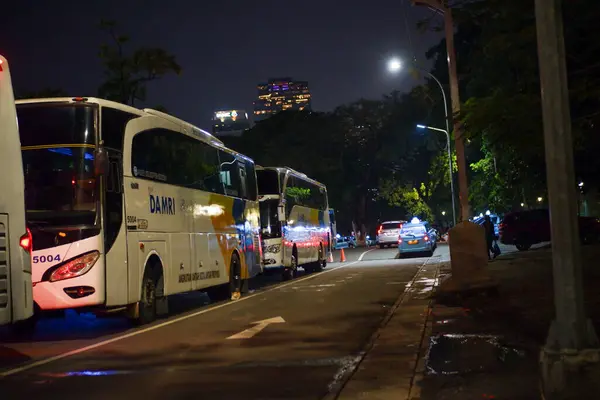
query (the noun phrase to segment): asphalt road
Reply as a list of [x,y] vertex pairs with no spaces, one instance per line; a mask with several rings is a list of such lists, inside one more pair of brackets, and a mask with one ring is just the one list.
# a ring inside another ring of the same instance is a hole
[[[31,398],[92,399],[232,399],[319,399],[335,388],[345,372],[354,368],[364,347],[387,313],[427,258],[395,259],[396,249],[367,249],[345,249],[346,263],[331,263],[323,273],[302,276],[290,282],[280,283],[276,277],[260,278],[254,285],[255,291],[238,301],[212,304],[203,294],[182,296],[171,301],[171,316],[148,326],[133,328],[121,318],[99,318],[69,314],[63,319],[46,320],[39,323],[33,341],[12,340],[0,331],[0,396],[2,400]],[[447,252],[447,246],[440,246],[433,257]]]

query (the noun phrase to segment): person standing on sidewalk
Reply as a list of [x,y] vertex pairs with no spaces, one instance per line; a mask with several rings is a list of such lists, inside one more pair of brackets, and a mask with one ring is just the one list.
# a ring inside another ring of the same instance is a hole
[[492,260],[491,254],[494,254],[493,245],[495,238],[494,224],[493,224],[489,215],[485,215],[483,225],[485,231],[485,235],[487,247],[488,260]]

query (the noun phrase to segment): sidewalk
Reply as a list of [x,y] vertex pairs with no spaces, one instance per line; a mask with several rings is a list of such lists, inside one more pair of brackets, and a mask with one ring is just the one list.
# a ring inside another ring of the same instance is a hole
[[[500,282],[497,296],[476,295],[453,300],[438,300],[432,310],[429,349],[421,382],[421,400],[450,400],[493,399],[528,400],[540,399],[538,362],[540,349],[544,344],[550,323],[554,315],[551,250],[547,248],[502,256],[488,265],[493,278]],[[597,288],[600,284],[600,271],[595,262],[600,255],[600,246],[583,246],[582,251],[584,266],[585,299],[588,314],[592,319],[597,330],[600,326],[600,292]],[[442,270],[441,274],[448,274],[450,270]]]
[[[448,260],[439,260],[424,267],[382,326],[366,355],[337,398],[344,400],[370,399],[375,400],[463,400],[479,399],[534,400],[540,399],[538,362],[540,349],[544,344],[550,323],[554,315],[551,251],[548,247],[529,251],[504,254],[488,265],[490,275],[499,282],[498,293],[488,295],[483,293],[460,298],[433,300],[430,296],[438,282],[451,272]],[[587,312],[594,324],[596,331],[600,333],[600,269],[595,263],[600,257],[600,246],[583,246],[582,251],[584,266],[584,287]]]

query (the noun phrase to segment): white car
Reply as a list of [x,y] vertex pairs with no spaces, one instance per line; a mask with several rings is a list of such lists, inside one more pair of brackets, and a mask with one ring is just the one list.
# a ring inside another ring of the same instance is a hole
[[403,225],[407,221],[400,220],[398,221],[387,221],[382,223],[379,227],[377,233],[377,240],[379,248],[383,248],[386,246],[391,247],[392,245],[396,246],[398,245],[399,233]]

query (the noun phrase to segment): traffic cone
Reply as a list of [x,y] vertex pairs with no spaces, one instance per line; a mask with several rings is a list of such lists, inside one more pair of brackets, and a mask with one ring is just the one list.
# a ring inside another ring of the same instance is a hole
[[340,252],[340,262],[344,262],[346,261],[345,252],[344,254],[344,249],[341,249]]
[[332,252],[331,251],[329,252],[328,263],[333,263],[334,261]]

